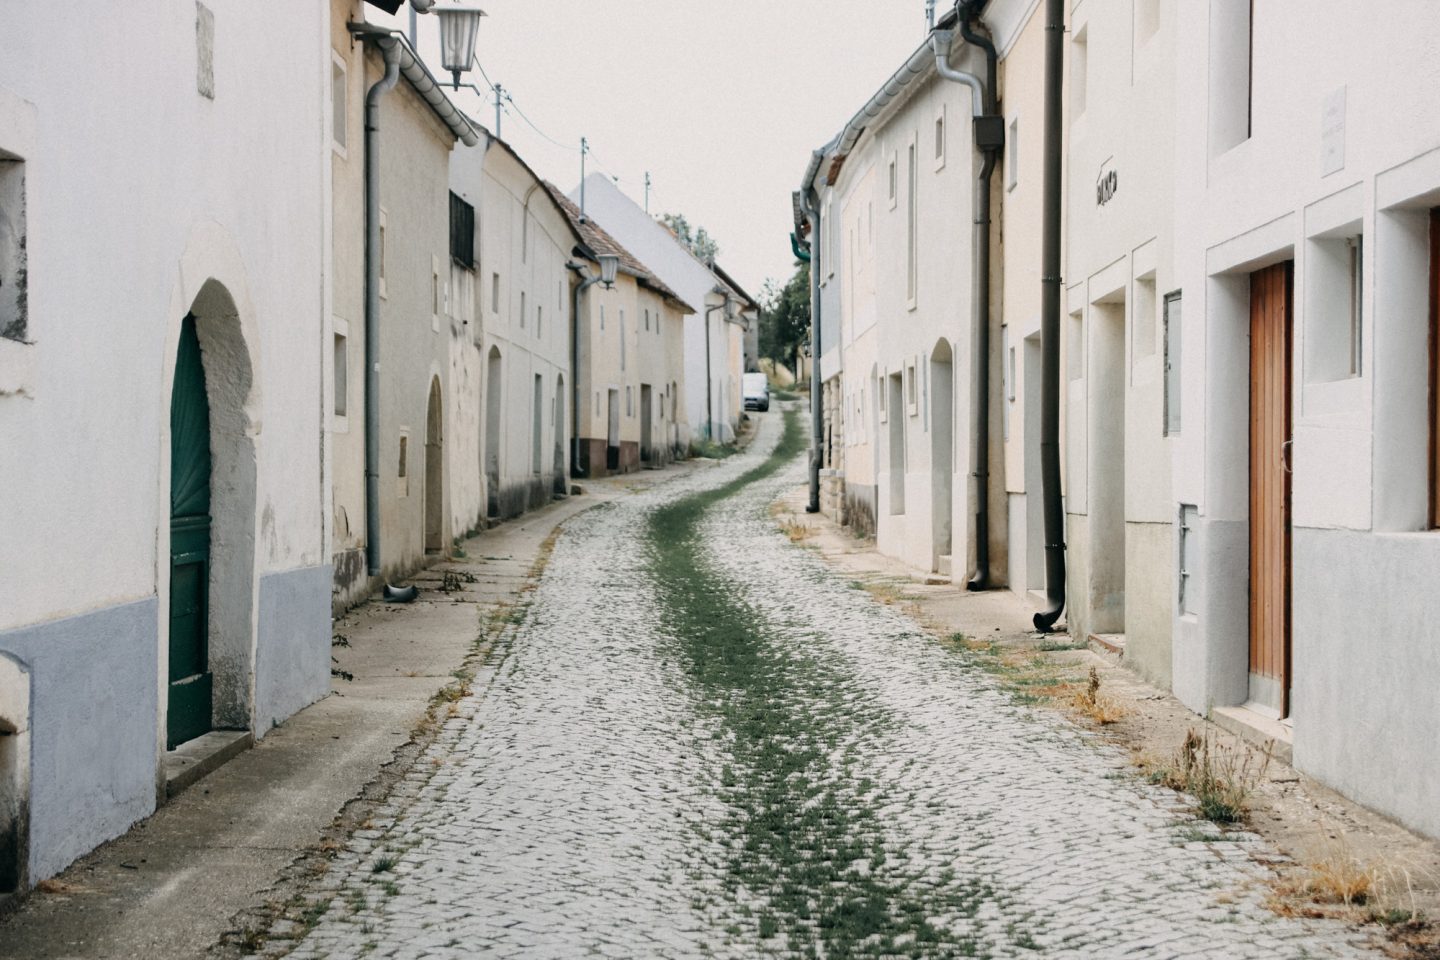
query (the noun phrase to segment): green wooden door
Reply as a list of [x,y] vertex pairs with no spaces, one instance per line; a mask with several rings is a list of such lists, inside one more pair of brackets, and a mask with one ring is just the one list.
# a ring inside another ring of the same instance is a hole
[[171,416],[171,540],[169,677],[167,744],[170,749],[211,730],[212,702],[212,677],[208,665],[211,455],[209,413],[201,354],[194,318],[188,315],[183,322],[173,386]]

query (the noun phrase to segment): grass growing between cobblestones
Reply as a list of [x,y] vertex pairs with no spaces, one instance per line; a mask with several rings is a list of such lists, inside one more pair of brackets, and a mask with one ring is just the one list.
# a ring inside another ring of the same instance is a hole
[[[963,927],[996,892],[984,880],[912,867],[906,847],[886,835],[877,810],[895,800],[857,771],[859,749],[884,737],[896,721],[867,699],[841,668],[806,655],[791,630],[781,631],[744,602],[743,585],[729,582],[708,559],[700,527],[708,509],[783,468],[804,449],[800,419],[789,411],[782,440],[768,460],[726,484],[664,506],[650,517],[652,570],[669,634],[676,644],[701,712],[717,721],[725,756],[714,787],[731,812],[724,823],[707,825],[726,851],[725,896],[734,903],[708,905],[733,919],[737,902],[749,928],[731,923],[726,932],[743,943],[747,933],[760,942],[751,951],[806,957],[959,957],[981,955],[981,944],[968,934],[953,934],[950,924]],[[1030,931],[1016,928],[1008,938],[1017,947],[1033,942]]]

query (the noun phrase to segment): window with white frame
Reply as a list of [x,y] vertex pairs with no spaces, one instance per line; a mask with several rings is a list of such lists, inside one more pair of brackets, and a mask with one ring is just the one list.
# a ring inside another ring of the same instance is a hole
[[1312,238],[1307,249],[1304,355],[1306,383],[1324,383],[1359,377],[1363,368],[1363,287],[1364,249],[1363,236],[1357,232],[1351,235]]
[[907,306],[913,310],[916,304],[918,283],[918,169],[917,146],[912,140],[908,147],[907,216]]
[[1070,83],[1071,94],[1070,107],[1070,117],[1072,122],[1084,114],[1086,106],[1088,73],[1088,27],[1082,27],[1075,33],[1071,44]]
[[343,156],[348,149],[348,101],[347,72],[344,60],[337,54],[332,54],[332,144],[335,150]]
[[0,338],[26,343],[29,334],[28,313],[28,268],[26,212],[26,164],[21,159],[0,149]]
[[946,151],[946,110],[944,105],[942,104],[934,120],[933,127],[933,147],[934,153],[933,158],[936,171],[945,166]]
[[334,416],[342,418],[347,417],[348,399],[348,361],[347,336],[337,331],[333,339],[333,405]]
[[1019,117],[1015,116],[1009,121],[1006,140],[1006,184],[1007,190],[1014,189],[1018,184],[1019,162],[1019,138],[1018,131]]
[[1163,399],[1164,436],[1177,436],[1181,430],[1181,372],[1182,300],[1180,291],[1166,295],[1164,302],[1164,355],[1164,395]]

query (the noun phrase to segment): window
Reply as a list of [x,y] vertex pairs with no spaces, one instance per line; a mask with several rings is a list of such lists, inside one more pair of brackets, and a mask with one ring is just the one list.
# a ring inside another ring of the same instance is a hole
[[1429,291],[1430,401],[1430,523],[1431,528],[1440,527],[1440,207],[1431,208],[1429,219]]
[[905,369],[906,404],[909,414],[913,416],[918,414],[918,388],[915,364],[908,364]]
[[519,325],[522,330],[527,325],[525,320],[527,307],[527,297],[526,292],[522,291],[520,295]]
[[543,338],[543,305],[537,305],[537,318],[535,334],[537,338]]
[[651,329],[650,318],[650,312],[647,308],[644,312],[644,328],[647,332]]
[[475,228],[474,207],[452,191],[449,196],[450,200],[449,220],[450,230],[450,254],[455,263],[468,269],[474,267],[474,234]]
[[1085,365],[1085,350],[1083,312],[1078,311],[1070,315],[1065,345],[1067,360],[1067,378],[1070,382],[1084,379]]
[[344,156],[348,145],[348,100],[347,77],[345,63],[338,54],[332,54],[332,137],[334,149]]
[[388,296],[386,281],[388,252],[387,239],[387,213],[383,206],[380,210],[379,237],[379,278],[378,293],[383,298]]
[[1348,268],[1348,311],[1349,355],[1348,372],[1350,376],[1360,376],[1362,372],[1363,354],[1363,236],[1358,235],[1346,240]]
[[633,388],[627,385],[626,390],[626,417],[633,417]]
[[196,11],[197,92],[202,96],[213,101],[216,94],[214,68],[215,21],[213,11],[197,0]]
[[492,313],[499,314],[500,288],[500,278],[498,273],[492,273],[491,305]]
[[943,104],[934,122],[934,157],[936,170],[943,168],[945,164],[946,148],[946,118],[945,109]]
[[1006,182],[1007,190],[1013,189],[1018,185],[1019,143],[1018,129],[1019,117],[1011,117],[1008,127],[1006,146]]
[[402,429],[399,438],[399,452],[397,493],[403,497],[408,496],[408,431]]
[[604,332],[605,326],[605,318],[606,314],[605,307],[602,303],[599,309],[599,316],[600,330]]
[[1181,295],[1178,291],[1165,296],[1164,305],[1164,436],[1177,436],[1181,430],[1181,338],[1182,334],[1181,317]]
[[437,332],[439,328],[439,319],[444,310],[442,281],[440,276],[439,261],[437,257],[432,257],[432,326]]
[[626,369],[627,353],[625,313],[623,309],[620,309],[619,315],[620,363],[622,372]]
[[1071,47],[1070,83],[1071,89],[1070,116],[1072,121],[1083,115],[1086,105],[1088,70],[1088,27],[1081,27],[1075,34]]
[[1147,42],[1159,30],[1161,0],[1136,0],[1135,9],[1135,34],[1137,47]]
[[1252,77],[1253,63],[1252,0],[1210,0],[1209,31],[1209,123],[1211,156],[1227,151],[1250,137],[1252,128]]
[[1195,532],[1198,516],[1197,506],[1182,503],[1179,508],[1178,566],[1177,603],[1181,615],[1192,615],[1196,614],[1195,592],[1191,579],[1191,571],[1195,564]]
[[337,332],[334,336],[333,352],[334,378],[334,416],[347,417],[348,383],[347,337]]
[[1138,361],[1154,356],[1156,346],[1156,286],[1154,273],[1142,277],[1135,280],[1131,322],[1132,326],[1132,345],[1131,350],[1132,372]]
[[918,210],[917,183],[918,176],[916,144],[912,142],[908,148],[907,221],[907,305],[912,310],[915,306],[918,284],[917,247],[918,242],[917,225]]
[[22,343],[27,341],[28,327],[25,162],[0,150],[0,337]]
[[893,151],[888,164],[888,197],[890,208],[894,209],[897,204],[898,194],[898,178],[897,159]]
[[1327,383],[1358,377],[1362,374],[1363,290],[1363,237],[1357,234],[1352,236],[1312,238],[1307,246],[1304,354],[1306,383]]

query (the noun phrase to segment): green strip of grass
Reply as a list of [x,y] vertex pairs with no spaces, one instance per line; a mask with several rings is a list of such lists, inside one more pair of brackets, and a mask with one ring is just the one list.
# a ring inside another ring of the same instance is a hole
[[[708,559],[698,530],[707,509],[784,467],[806,447],[800,416],[787,411],[783,438],[770,459],[721,487],[686,497],[655,512],[650,519],[651,568],[667,623],[700,710],[717,721],[727,760],[715,787],[730,811],[726,823],[708,826],[729,840],[727,894],[764,902],[755,913],[756,933],[771,949],[802,957],[976,957],[981,947],[972,937],[956,939],[930,919],[973,918],[981,905],[997,895],[987,882],[946,871],[932,876],[911,870],[904,846],[886,835],[875,809],[894,797],[864,778],[858,767],[860,745],[875,746],[896,724],[843,669],[806,654],[789,627],[784,641],[763,615],[745,605],[742,585],[729,582]],[[1029,933],[1017,927],[1011,942],[1029,939]]]

